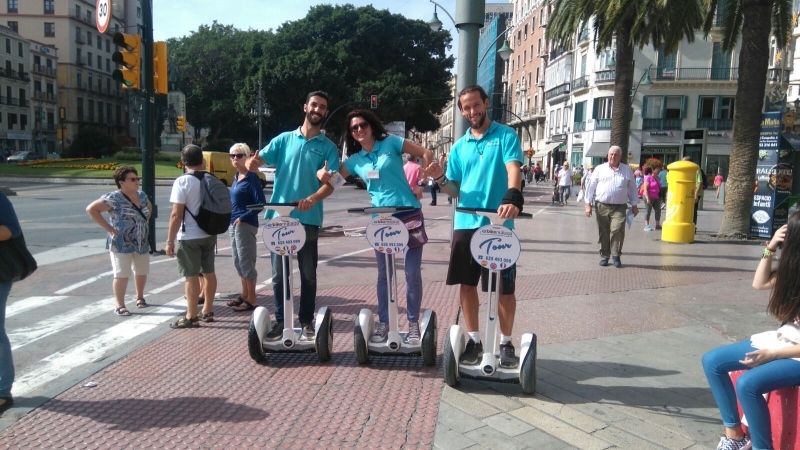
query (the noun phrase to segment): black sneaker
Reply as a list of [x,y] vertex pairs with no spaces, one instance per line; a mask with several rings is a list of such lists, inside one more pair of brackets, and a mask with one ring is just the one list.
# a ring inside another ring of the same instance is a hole
[[483,350],[482,341],[476,344],[471,338],[467,343],[465,351],[462,354],[460,358],[460,363],[467,365],[475,365],[479,364],[483,354]]
[[280,322],[276,322],[271,330],[264,338],[268,341],[275,341],[280,340],[283,334],[283,325],[282,321]]
[[501,344],[499,348],[500,348],[500,367],[507,368],[511,369],[516,368],[519,364],[519,359],[515,353],[515,349],[512,343],[508,342],[507,344]]

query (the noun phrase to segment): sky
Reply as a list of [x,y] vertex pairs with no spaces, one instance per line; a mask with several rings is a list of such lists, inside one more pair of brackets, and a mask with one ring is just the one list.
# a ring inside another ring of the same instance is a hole
[[[245,30],[250,28],[263,30],[276,29],[285,22],[304,18],[312,6],[322,4],[352,4],[358,7],[372,4],[377,10],[387,9],[394,14],[401,14],[411,19],[419,19],[426,22],[432,18],[435,5],[428,0],[376,0],[370,1],[358,0],[342,1],[286,0],[241,0],[231,1],[209,0],[154,0],[154,39],[158,41],[185,36],[198,29],[199,25],[210,24],[215,20],[221,24],[231,24],[237,28]],[[453,48],[451,53],[457,51],[457,34],[453,22],[440,10],[438,14],[444,25],[441,29],[448,29],[453,36]],[[455,16],[456,0],[437,0],[451,15]]]

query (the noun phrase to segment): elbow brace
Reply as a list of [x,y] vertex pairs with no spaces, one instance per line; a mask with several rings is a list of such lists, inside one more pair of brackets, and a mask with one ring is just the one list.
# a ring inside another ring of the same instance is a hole
[[519,209],[519,212],[522,212],[523,208],[524,198],[520,190],[516,188],[509,188],[502,200],[502,204],[511,204],[515,206]]

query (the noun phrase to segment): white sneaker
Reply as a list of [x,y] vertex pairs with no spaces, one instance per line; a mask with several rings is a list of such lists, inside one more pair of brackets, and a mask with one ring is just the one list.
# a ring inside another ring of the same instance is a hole
[[388,334],[388,324],[384,323],[378,323],[371,338],[371,342],[378,343],[386,341]]
[[743,436],[740,440],[736,440],[722,436],[716,450],[748,450],[752,448],[752,442],[747,436]]

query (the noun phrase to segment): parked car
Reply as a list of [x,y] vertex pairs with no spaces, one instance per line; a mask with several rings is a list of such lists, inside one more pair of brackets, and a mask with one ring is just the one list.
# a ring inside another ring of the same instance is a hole
[[[223,182],[226,186],[231,187],[236,172],[230,160],[229,152],[209,152],[205,151],[203,154],[206,164],[206,170],[210,173],[214,175]],[[262,184],[262,188],[266,186],[265,174],[259,172],[259,177]]]
[[12,155],[8,159],[8,163],[16,163],[29,161],[35,159],[34,155],[28,151],[22,151]]
[[274,184],[275,178],[275,174],[276,170],[275,166],[270,166],[264,165],[259,167],[259,171],[263,174],[266,184]]

